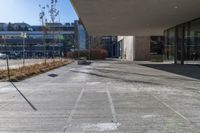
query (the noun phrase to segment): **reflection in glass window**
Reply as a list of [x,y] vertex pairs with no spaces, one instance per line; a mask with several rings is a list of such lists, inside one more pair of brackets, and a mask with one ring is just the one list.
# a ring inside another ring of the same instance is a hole
[[190,39],[189,37],[190,41],[188,55],[189,53],[189,59],[195,61],[200,61],[200,19],[197,20],[190,23]]
[[[178,60],[182,59],[180,58],[181,56],[184,60],[186,64],[189,63],[199,63],[200,65],[200,19],[197,19],[197,20],[185,23],[177,26],[173,28],[169,29],[164,32],[165,40],[165,59],[166,61],[170,61],[175,60],[175,55],[177,60]],[[176,29],[177,31],[177,36],[176,33]],[[176,42],[177,40],[177,44]],[[182,47],[183,45],[183,49]],[[182,56],[183,54],[183,58]]]
[[165,59],[166,61],[170,61],[174,60],[175,53],[174,55],[175,49],[175,28],[172,28],[166,31],[165,32]]

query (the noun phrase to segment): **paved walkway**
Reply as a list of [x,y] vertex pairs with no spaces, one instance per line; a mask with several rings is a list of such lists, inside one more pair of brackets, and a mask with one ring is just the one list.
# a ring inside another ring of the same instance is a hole
[[94,62],[91,66],[78,66],[74,64],[37,76],[19,83],[14,83],[15,87],[9,83],[0,83],[0,133],[200,133],[200,79],[192,78],[175,74],[145,66],[142,66],[128,62],[107,61],[101,62]]

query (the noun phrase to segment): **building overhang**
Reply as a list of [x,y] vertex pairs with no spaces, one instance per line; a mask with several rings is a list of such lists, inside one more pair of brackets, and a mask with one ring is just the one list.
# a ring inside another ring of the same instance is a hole
[[200,10],[199,6],[200,4],[200,0],[71,0],[72,3],[77,13],[84,25],[86,29],[90,35],[130,35],[141,36],[158,35],[162,35],[164,30],[171,27],[193,19],[200,18]]

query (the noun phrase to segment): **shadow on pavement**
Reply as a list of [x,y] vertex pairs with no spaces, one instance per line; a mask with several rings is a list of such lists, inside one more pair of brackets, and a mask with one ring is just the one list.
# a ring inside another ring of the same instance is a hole
[[37,109],[26,97],[18,88],[13,82],[10,82],[13,86],[24,99],[30,106],[34,111],[37,111]]
[[[187,80],[185,79],[187,78],[175,77],[171,77],[167,75],[166,76],[162,75],[153,74],[155,75],[151,74],[144,74],[140,72],[136,73],[137,72],[129,72],[116,70],[112,70],[98,69],[94,69],[94,68],[92,69],[100,72],[103,73],[115,73],[121,75],[135,75],[145,77],[150,77],[161,78],[161,77],[166,79],[166,80],[170,79],[181,80]],[[190,79],[187,79],[188,80],[193,81],[195,80]]]
[[72,70],[70,71],[77,73],[81,73],[90,75],[99,77],[112,79],[117,80],[124,82],[131,83],[139,83],[151,85],[162,85],[160,84],[146,81],[133,80],[122,78],[118,76],[119,77],[108,75],[99,74],[90,72],[85,72]]
[[138,64],[140,65],[148,67],[155,69],[156,69],[172,73],[188,77],[198,79],[199,81],[200,77],[200,65],[183,65],[167,64]]

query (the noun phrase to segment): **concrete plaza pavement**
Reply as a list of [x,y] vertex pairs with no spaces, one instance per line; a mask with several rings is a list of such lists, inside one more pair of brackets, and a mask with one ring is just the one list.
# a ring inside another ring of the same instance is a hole
[[[200,68],[196,66],[192,66],[194,69],[192,74],[197,75],[193,77],[165,71],[142,64],[142,65],[135,64],[131,62],[109,61],[98,61],[89,66],[80,66],[72,64],[20,82],[14,83],[15,87],[9,82],[0,83],[0,133],[200,133],[200,80],[197,73]],[[174,66],[177,71],[180,69],[176,66]]]

